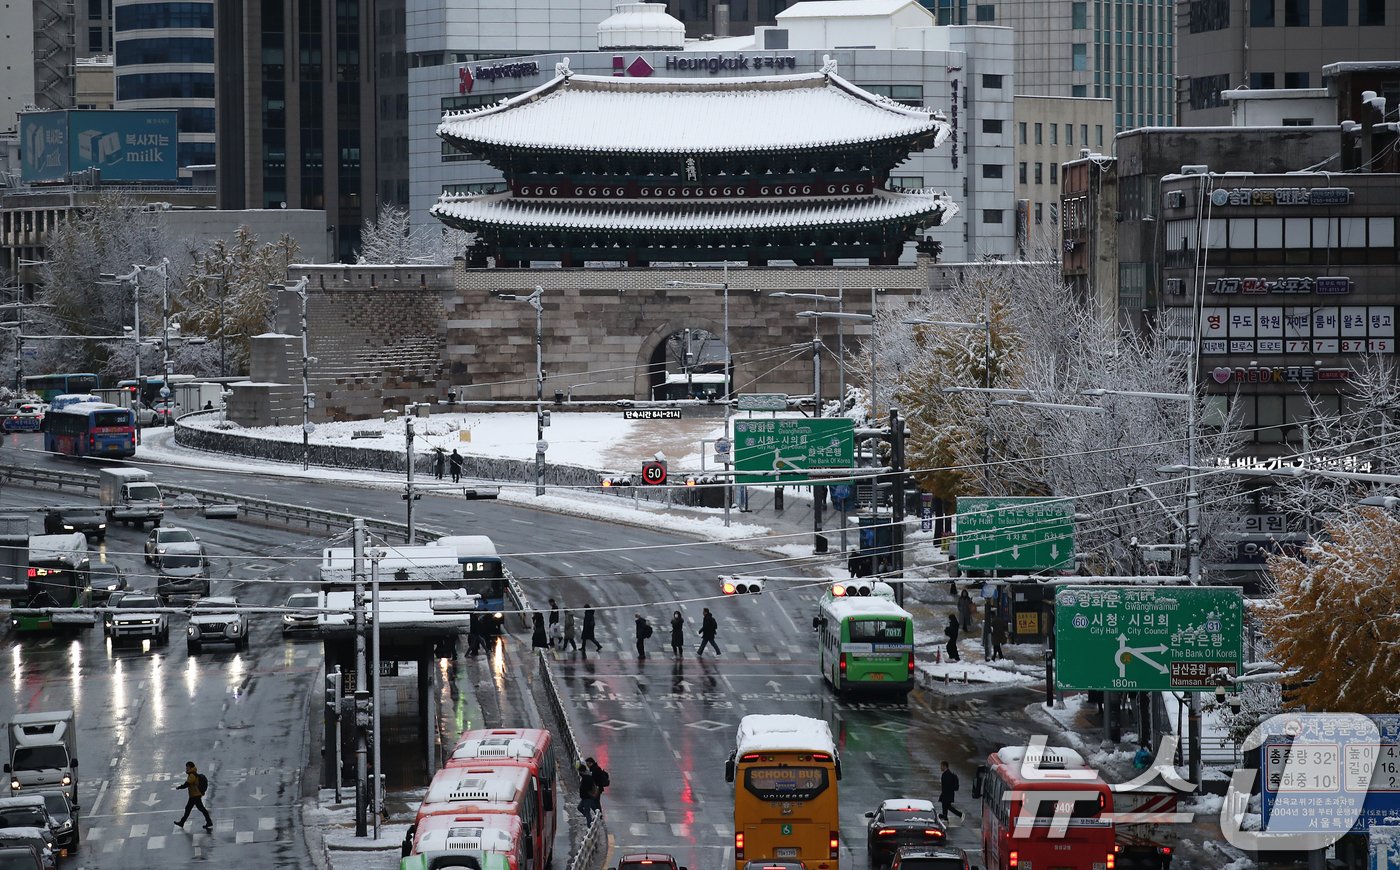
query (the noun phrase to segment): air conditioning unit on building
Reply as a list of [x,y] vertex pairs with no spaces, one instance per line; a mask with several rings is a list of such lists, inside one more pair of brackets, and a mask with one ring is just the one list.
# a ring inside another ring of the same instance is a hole
[[1165,208],[1180,208],[1184,206],[1184,192],[1179,190],[1168,191],[1165,196]]
[[1180,295],[1184,294],[1185,290],[1184,279],[1180,278],[1167,278],[1164,282],[1164,289],[1167,294]]

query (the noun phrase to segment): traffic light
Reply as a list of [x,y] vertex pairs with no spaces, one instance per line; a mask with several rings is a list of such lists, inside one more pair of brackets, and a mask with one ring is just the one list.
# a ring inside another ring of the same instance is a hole
[[615,476],[606,476],[601,479],[601,486],[604,488],[621,487],[632,486],[632,481],[630,475],[617,475]]
[[325,705],[334,717],[339,715],[339,700],[341,693],[341,672],[337,671],[325,675]]
[[722,593],[726,595],[758,594],[762,593],[764,584],[763,578],[731,576],[720,576]]
[[831,588],[833,597],[866,597],[872,595],[873,585],[870,581],[855,579],[834,583]]

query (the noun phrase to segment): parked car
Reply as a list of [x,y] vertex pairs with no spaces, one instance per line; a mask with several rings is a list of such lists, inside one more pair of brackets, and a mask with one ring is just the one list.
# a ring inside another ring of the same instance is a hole
[[904,846],[897,850],[891,862],[891,870],[971,870],[967,853],[963,849],[951,847]]
[[99,506],[77,505],[50,507],[45,510],[44,523],[45,534],[63,534],[75,532],[81,532],[90,539],[103,542],[106,536],[107,520],[105,510]]
[[282,631],[284,635],[315,631],[319,622],[319,597],[318,593],[302,591],[289,595],[284,605],[286,609],[282,618]]
[[687,870],[686,867],[678,865],[676,859],[668,853],[647,851],[649,852],[628,853],[621,855],[615,870]]
[[62,790],[36,792],[44,799],[54,827],[56,844],[59,849],[72,852],[77,850],[80,842],[80,807],[72,802],[66,792]]
[[869,820],[867,846],[871,866],[878,868],[890,863],[897,849],[902,846],[940,846],[945,844],[947,836],[946,828],[939,819],[937,810],[931,801],[906,798],[884,800],[875,811],[864,814]]
[[0,798],[0,829],[33,827],[45,829],[56,839],[58,825],[49,812],[44,797],[36,792],[25,792],[6,797]]
[[22,403],[13,413],[0,420],[0,427],[6,432],[39,431],[41,429],[46,407],[39,403]]
[[175,526],[158,526],[152,529],[144,545],[144,557],[147,564],[154,564],[159,556],[164,555],[170,544],[181,543],[198,543],[198,539],[187,529]]
[[47,828],[33,827],[0,828],[0,849],[17,847],[32,849],[40,858],[43,870],[56,870],[57,858],[53,843],[53,835]]
[[29,845],[24,846],[14,846],[0,847],[0,870],[44,870],[44,864],[39,852]]
[[119,600],[121,594],[127,590],[128,586],[125,574],[119,566],[105,562],[93,562],[90,566],[90,573],[92,592],[92,599],[94,604],[111,604],[114,595]]
[[205,643],[232,643],[237,650],[246,650],[248,646],[249,620],[247,614],[239,609],[237,600],[232,597],[210,597],[198,601],[190,612],[187,634],[187,651],[191,654],[197,654]]
[[136,639],[150,639],[155,643],[163,645],[169,642],[168,616],[159,610],[160,602],[152,595],[140,593],[129,593],[122,596],[109,615],[107,634],[115,644],[123,640]]

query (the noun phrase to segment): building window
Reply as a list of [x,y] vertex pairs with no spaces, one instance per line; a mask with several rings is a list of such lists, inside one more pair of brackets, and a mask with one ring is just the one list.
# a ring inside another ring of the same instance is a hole
[[1192,109],[1205,109],[1219,107],[1225,105],[1220,93],[1230,87],[1229,74],[1214,75],[1192,78],[1189,83],[1190,105]]
[[982,122],[982,131],[984,134],[997,135],[1003,133],[1003,120],[984,119]]
[[1083,43],[1076,43],[1072,45],[1072,71],[1084,71],[1088,69],[1087,56],[1087,44]]
[[1284,72],[1284,87],[1287,89],[1304,89],[1309,87],[1310,75],[1308,72]]
[[88,50],[94,52],[100,52],[103,50],[102,27],[90,27],[88,30]]
[[985,179],[1000,179],[1004,177],[1004,166],[1000,164],[984,164],[982,167],[982,177]]
[[1053,225],[1058,225],[1059,221],[1059,205],[1056,201],[1049,204],[1049,209],[1050,223]]
[[1079,30],[1087,29],[1087,2],[1079,2],[1077,0],[1071,4],[1071,22],[1072,29]]
[[1310,23],[1309,6],[1311,0],[1284,0],[1285,12],[1285,27],[1307,27]]
[[1358,25],[1363,26],[1385,26],[1385,0],[1359,0]]
[[1004,221],[1004,210],[1000,209],[982,209],[982,222],[985,224],[1002,224]]
[[1058,123],[1049,123],[1050,143],[1052,145],[1058,145]]
[[1083,146],[1089,146],[1088,126],[1087,124],[1080,124],[1080,141]]
[[1043,221],[1043,213],[1042,204],[1037,201],[1034,205],[1034,223],[1039,226]]
[[1273,89],[1275,86],[1275,74],[1271,72],[1262,72],[1258,73],[1250,73],[1249,86],[1251,90]]
[[1349,20],[1349,10],[1350,0],[1323,0],[1322,7],[1322,23],[1323,27],[1334,26],[1348,26]]
[[1191,33],[1210,32],[1228,28],[1230,16],[1230,5],[1229,0],[1191,0],[1189,12],[1189,28]]
[[1275,27],[1275,0],[1250,0],[1250,26],[1255,27]]
[[1034,125],[1034,144],[1039,145],[1043,145],[1043,124],[1037,121]]
[[1003,86],[1003,76],[999,74],[983,74],[981,77],[981,85],[983,89],[1001,89]]
[[924,178],[921,176],[896,176],[892,175],[889,179],[889,185],[890,189],[897,190],[903,189],[908,190],[918,190],[924,188]]
[[1027,122],[1019,122],[1018,126],[1019,128],[1019,144],[1023,145],[1027,144]]
[[1037,161],[1034,165],[1034,183],[1038,185],[1043,184],[1043,164]]
[[1073,124],[1068,123],[1065,125],[1066,147],[1073,147],[1074,143],[1074,133]]
[[995,6],[988,4],[978,4],[976,7],[976,21],[979,23],[990,23],[995,21]]
[[1095,125],[1096,139],[1095,147],[1103,147],[1104,141],[1104,125]]
[[1053,186],[1058,184],[1058,168],[1059,164],[1052,161],[1049,165],[1049,172],[1050,182]]
[[1028,182],[1028,164],[1025,162],[1020,162],[1018,168],[1018,183],[1025,186]]
[[1072,97],[1087,97],[1087,85],[1072,85]]
[[1312,126],[1314,123],[1314,119],[1310,117],[1304,118],[1283,118],[1281,122],[1281,126]]

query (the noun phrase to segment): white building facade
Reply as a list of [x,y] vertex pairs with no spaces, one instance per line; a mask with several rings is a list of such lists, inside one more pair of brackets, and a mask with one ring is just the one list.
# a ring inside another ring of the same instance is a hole
[[[942,111],[953,131],[952,147],[915,153],[891,175],[891,188],[945,190],[959,206],[959,215],[935,233],[944,262],[1016,256],[1013,36],[1009,29],[993,27],[933,27],[931,15],[914,1],[854,0],[844,5],[867,12],[857,29],[862,47],[843,48],[839,23],[803,7],[834,7],[831,3],[798,4],[779,14],[777,28],[759,28],[752,36],[685,43],[683,47],[597,50],[598,41],[615,45],[613,36],[601,37],[598,25],[614,13],[609,7],[591,24],[589,50],[560,44],[579,33],[570,12],[555,29],[542,29],[539,39],[555,49],[546,53],[505,56],[511,39],[518,48],[533,40],[520,35],[464,35],[461,28],[409,4],[408,44],[418,66],[409,70],[410,206],[415,224],[437,223],[428,214],[442,194],[485,192],[502,188],[502,175],[485,163],[446,144],[436,136],[445,111],[479,108],[543,85],[553,79],[556,65],[566,59],[577,75],[704,79],[817,72],[828,58],[836,62],[840,76],[865,89],[900,103]],[[760,137],[782,142],[783,129],[733,129],[737,141]],[[525,5],[493,8],[494,17],[511,14],[533,19],[534,13]],[[450,58],[486,56],[493,58],[449,63]],[[426,62],[440,56],[445,60],[436,66]],[[445,29],[458,34],[450,40],[442,35]]]

